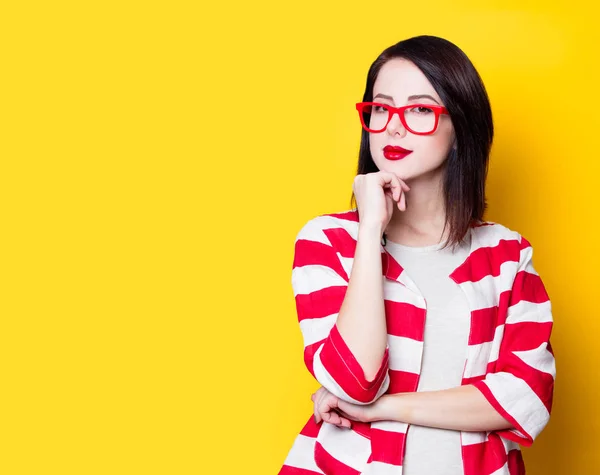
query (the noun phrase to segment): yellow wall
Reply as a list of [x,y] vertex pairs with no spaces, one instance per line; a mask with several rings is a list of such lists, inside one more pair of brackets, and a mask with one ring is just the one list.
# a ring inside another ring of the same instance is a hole
[[477,2],[426,1],[332,2],[311,1],[289,5],[283,2],[218,2],[202,8],[199,2],[15,2],[0,13],[2,52],[0,197],[2,205],[1,380],[2,393],[0,474],[276,474],[294,438],[311,412],[310,394],[317,386],[304,368],[290,280],[293,240],[300,227],[313,215],[347,208],[361,130],[353,105],[362,97],[367,69],[381,50],[405,37],[432,33],[453,40],[471,57],[487,85],[495,115],[496,136],[488,185],[488,218],[518,230],[535,245],[535,264],[552,298],[556,323],[553,341],[558,369],[554,411],[549,427],[525,454],[529,474],[585,475],[600,472],[598,393],[599,329],[598,298],[598,136],[597,15],[576,2],[517,1]]

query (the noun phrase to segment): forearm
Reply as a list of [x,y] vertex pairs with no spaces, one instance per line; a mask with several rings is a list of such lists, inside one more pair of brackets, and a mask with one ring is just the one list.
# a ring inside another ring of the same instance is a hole
[[478,389],[471,385],[466,385],[445,390],[424,392],[404,393],[384,396],[377,402],[381,404],[382,409],[378,418],[384,420],[393,420],[416,425],[445,429],[465,431],[492,431],[512,428],[511,424],[496,411]]
[[382,265],[380,248],[381,230],[373,226],[360,227],[352,270],[346,294],[337,319],[337,324],[340,334],[362,368],[366,379],[370,381],[374,378],[381,365],[387,342],[387,333],[383,295]]

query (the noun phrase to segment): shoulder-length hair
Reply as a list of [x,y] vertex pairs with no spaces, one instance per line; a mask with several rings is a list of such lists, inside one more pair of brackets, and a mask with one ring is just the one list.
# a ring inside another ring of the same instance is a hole
[[[489,156],[493,139],[493,120],[488,96],[481,78],[470,60],[460,48],[448,40],[433,36],[418,36],[401,41],[384,50],[372,64],[368,72],[363,101],[372,101],[374,83],[383,65],[392,58],[401,58],[411,61],[422,71],[440,97],[448,111],[455,131],[456,141],[447,158],[443,189],[446,211],[445,231],[449,227],[447,245],[456,245],[462,240],[473,223],[482,219],[486,208],[485,185],[488,169]],[[364,174],[379,171],[372,158],[370,150],[369,133],[362,129],[357,174]],[[351,206],[356,208],[356,198],[352,192]]]

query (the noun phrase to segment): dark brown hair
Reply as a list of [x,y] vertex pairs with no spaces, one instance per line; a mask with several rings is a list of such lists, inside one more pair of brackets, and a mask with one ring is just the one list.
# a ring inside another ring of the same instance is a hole
[[[449,237],[445,245],[455,245],[461,241],[474,221],[482,220],[486,208],[485,189],[489,158],[493,137],[493,120],[488,96],[481,78],[472,63],[463,51],[450,41],[434,36],[418,36],[401,41],[384,50],[372,64],[368,72],[363,101],[372,101],[374,84],[382,66],[391,59],[402,58],[411,61],[422,71],[442,100],[449,113],[455,131],[456,149],[452,148],[447,158],[443,190],[446,208],[446,220],[444,232],[449,225]],[[369,133],[362,129],[357,175],[379,171],[370,153]],[[356,208],[356,199],[352,192],[351,206]]]

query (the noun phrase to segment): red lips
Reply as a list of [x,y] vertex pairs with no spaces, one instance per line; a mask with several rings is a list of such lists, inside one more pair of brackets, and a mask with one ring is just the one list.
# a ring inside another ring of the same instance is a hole
[[404,158],[412,152],[411,150],[408,150],[398,146],[394,146],[389,145],[383,148],[385,158],[389,160],[399,160]]

